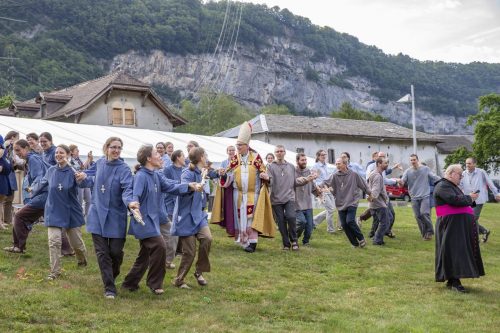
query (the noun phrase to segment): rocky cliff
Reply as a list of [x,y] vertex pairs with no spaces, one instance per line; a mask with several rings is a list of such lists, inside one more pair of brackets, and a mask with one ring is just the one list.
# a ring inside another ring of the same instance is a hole
[[[290,105],[298,113],[313,113],[328,114],[333,110],[337,110],[343,102],[349,102],[357,108],[379,114],[398,124],[404,125],[411,124],[411,106],[392,101],[383,103],[369,92],[376,87],[363,77],[345,77],[346,68],[337,64],[334,58],[319,62],[310,61],[315,52],[303,45],[292,42],[288,39],[276,37],[268,40],[268,45],[257,50],[239,46],[235,51],[213,54],[188,55],[184,56],[158,51],[154,51],[148,54],[132,51],[115,56],[111,62],[109,71],[125,70],[147,83],[169,87],[179,92],[183,98],[196,98],[201,91],[208,90],[229,94],[245,105],[253,109],[274,103]],[[471,133],[472,129],[465,125],[466,119],[443,115],[436,116],[418,107],[418,85],[415,89],[417,127],[429,133],[458,134]]]

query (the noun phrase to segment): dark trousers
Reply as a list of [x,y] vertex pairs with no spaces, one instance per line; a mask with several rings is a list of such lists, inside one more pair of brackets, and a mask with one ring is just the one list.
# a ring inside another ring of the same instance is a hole
[[209,227],[205,225],[197,234],[189,236],[180,236],[178,241],[182,243],[183,252],[177,276],[174,283],[178,286],[182,285],[193,263],[196,253],[196,241],[199,240],[198,257],[195,267],[196,271],[195,273],[201,274],[205,272],[210,272],[211,268],[209,256],[212,240],[212,236]]
[[382,207],[384,208],[371,209],[373,218],[373,225],[378,224],[374,234],[373,242],[377,244],[382,244],[384,235],[390,230],[390,220],[389,222],[390,215],[388,207]]
[[272,206],[281,236],[282,236],[283,246],[288,248],[291,247],[291,242],[296,244],[297,240],[296,221],[295,207],[295,202],[289,201],[284,204],[273,204]]
[[302,242],[304,245],[309,243],[313,228],[313,209],[307,209],[305,210],[296,210],[297,232],[297,238],[301,238],[300,237],[303,231],[304,235]]
[[359,217],[361,221],[366,221],[372,217],[371,211],[370,209],[366,209]]
[[39,218],[43,216],[44,212],[44,208],[37,208],[26,205],[16,213],[14,218],[13,229],[13,245],[24,251],[26,247],[26,242],[33,225]]
[[[388,234],[392,232],[392,228],[395,220],[395,212],[392,204],[390,200],[387,204],[389,225],[387,229],[386,234]],[[374,219],[373,221],[371,230],[370,235],[375,235],[376,230],[378,229],[378,225],[379,223],[378,221]]]
[[477,204],[474,208],[473,206],[475,220],[478,227],[478,230],[479,234],[486,234],[488,230],[486,228],[479,224],[479,220],[480,216],[483,206],[483,204]]
[[352,206],[344,210],[339,210],[338,213],[340,221],[345,233],[349,240],[352,245],[356,247],[359,246],[360,241],[364,240],[364,237],[361,231],[357,225],[355,220],[357,207]]
[[[26,247],[27,238],[32,228],[34,223],[44,215],[44,209],[32,207],[28,205],[26,205],[18,211],[14,216],[13,231],[13,245],[24,251]],[[61,253],[64,255],[75,254],[69,243],[69,241],[65,231],[62,232],[62,236]]]
[[116,293],[115,279],[119,274],[121,265],[123,261],[124,252],[123,251],[126,239],[124,238],[106,238],[96,234],[92,234],[93,243],[104,286],[105,292],[109,292]]
[[137,290],[139,283],[147,269],[148,271],[146,284],[151,290],[162,289],[164,279],[166,271],[166,245],[162,236],[156,236],[140,240],[140,250],[135,262],[126,277],[123,283],[123,287],[130,290]]

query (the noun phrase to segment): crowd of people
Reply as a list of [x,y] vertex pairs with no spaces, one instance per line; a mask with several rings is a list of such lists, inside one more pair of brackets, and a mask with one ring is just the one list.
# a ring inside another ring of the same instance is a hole
[[[298,152],[295,165],[285,160],[286,148],[278,144],[273,153],[268,153],[264,160],[250,147],[251,127],[246,121],[241,127],[235,146],[226,147],[227,159],[216,169],[212,168],[205,151],[195,140],[187,143],[187,156],[170,142],[140,146],[134,173],[121,157],[124,142],[118,137],[109,137],[103,145],[103,156],[95,160],[91,151],[82,162],[77,145],[53,144],[51,133],[29,133],[23,140],[15,130],[0,138],[0,229],[6,229],[12,224],[12,244],[3,249],[9,253],[27,252],[27,241],[33,226],[41,221],[47,227],[50,265],[49,280],[57,279],[61,274],[61,256],[75,256],[78,266],[86,267],[89,259],[81,228],[84,224],[92,239],[106,298],[113,299],[117,296],[116,278],[120,273],[127,233],[139,240],[139,252],[122,285],[123,289],[135,291],[147,271],[146,284],[155,295],[164,294],[163,283],[167,269],[175,269],[174,259],[177,253],[182,255],[173,286],[189,290],[186,280],[197,254],[193,276],[200,287],[209,284],[203,275],[211,270],[209,255],[212,241],[209,223],[220,225],[246,253],[256,252],[259,237],[275,237],[275,224],[281,236],[283,251],[299,251],[300,246],[309,247],[314,230],[326,219],[326,231],[331,234],[344,233],[353,248],[364,248],[368,242],[361,230],[361,224],[372,216],[373,222],[369,237],[374,246],[384,246],[388,238],[394,238],[395,213],[384,185],[408,186],[412,207],[422,239],[426,241],[436,238],[436,281],[447,281],[447,287],[460,292],[466,292],[459,279],[484,275],[479,246],[479,234],[483,235],[482,241],[486,243],[491,232],[479,223],[480,212],[487,199],[487,187],[500,200],[498,191],[485,172],[477,167],[474,157],[467,159],[465,173],[460,165],[449,166],[443,178],[438,177],[413,154],[409,158],[410,166],[400,178],[389,178],[394,169],[402,169],[398,162],[391,169],[385,152],[373,152],[371,161],[364,167],[351,161],[349,152],[344,152],[335,161],[335,169],[326,163],[327,152],[321,148],[316,154],[316,162],[309,170],[306,155]],[[12,215],[14,192],[18,190],[22,193],[23,207]],[[435,232],[431,219],[431,187],[435,185],[434,194],[437,218]],[[356,218],[359,201],[366,195],[369,208]],[[313,203],[315,198],[325,211],[313,217]],[[16,179],[15,170],[24,170],[24,179],[20,185]],[[210,222],[207,210],[211,210]]]

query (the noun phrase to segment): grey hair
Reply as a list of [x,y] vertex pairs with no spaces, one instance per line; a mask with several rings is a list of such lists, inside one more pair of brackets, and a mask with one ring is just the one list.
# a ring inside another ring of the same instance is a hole
[[447,167],[445,171],[445,176],[448,177],[452,174],[450,173],[456,172],[458,170],[462,171],[463,170],[461,164],[452,164]]

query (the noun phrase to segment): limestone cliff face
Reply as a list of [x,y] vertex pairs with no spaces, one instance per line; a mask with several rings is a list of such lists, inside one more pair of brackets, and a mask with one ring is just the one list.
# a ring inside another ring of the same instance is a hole
[[[299,112],[306,110],[326,114],[339,108],[342,103],[347,101],[357,108],[376,113],[402,125],[411,123],[411,109],[407,105],[393,102],[383,103],[369,92],[375,87],[367,80],[359,77],[344,77],[345,67],[339,66],[333,57],[321,62],[312,62],[313,51],[306,46],[292,42],[285,38],[274,38],[269,40],[268,45],[258,50],[239,46],[235,52],[225,52],[221,54],[201,54],[184,56],[156,51],[145,55],[135,51],[115,56],[110,65],[110,72],[119,69],[125,70],[147,83],[168,86],[178,91],[185,98],[195,97],[205,89],[229,94],[250,108],[257,109],[263,106],[275,103],[291,105]],[[466,118],[457,118],[445,115],[437,116],[418,108],[418,87],[416,87],[417,125],[430,133],[463,133],[473,131],[465,125]]]

